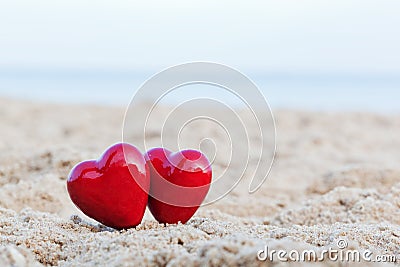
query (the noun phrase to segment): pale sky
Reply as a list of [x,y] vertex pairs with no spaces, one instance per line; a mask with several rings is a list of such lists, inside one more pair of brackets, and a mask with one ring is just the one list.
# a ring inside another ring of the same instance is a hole
[[184,1],[88,1],[77,0],[61,1],[54,0],[22,1],[11,0],[0,3],[0,68],[14,68],[131,69],[159,69],[180,63],[196,60],[204,60],[227,64],[241,70],[289,72],[304,71],[325,72],[400,73],[400,1],[337,0],[333,1],[316,0],[256,1],[199,1],[195,3]]

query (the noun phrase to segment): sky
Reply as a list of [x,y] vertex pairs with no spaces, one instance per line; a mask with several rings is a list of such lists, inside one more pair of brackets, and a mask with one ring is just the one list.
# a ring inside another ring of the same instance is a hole
[[[0,6],[0,96],[23,97],[31,99],[85,102],[126,104],[134,92],[146,79],[165,68],[182,63],[196,61],[209,61],[225,64],[239,70],[255,81],[272,104],[280,107],[321,108],[329,107],[343,109],[400,110],[397,99],[400,99],[400,0],[333,0],[220,1],[141,1],[115,0],[111,1],[59,0],[2,0]],[[182,93],[180,99],[188,97]]]
[[2,1],[0,11],[0,68],[125,69],[150,70],[164,68],[178,63],[199,60],[218,62],[249,71],[300,72],[400,73],[400,15],[400,2],[383,0],[369,1],[344,0],[332,1],[317,0],[253,1],[241,1],[236,3],[232,1],[130,1],[57,1],[53,0],[25,1]]

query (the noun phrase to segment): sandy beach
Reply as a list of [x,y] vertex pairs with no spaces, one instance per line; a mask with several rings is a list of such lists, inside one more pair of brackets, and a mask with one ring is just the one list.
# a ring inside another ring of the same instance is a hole
[[[213,204],[201,208],[186,225],[162,225],[157,223],[147,211],[143,223],[135,229],[117,231],[100,225],[81,213],[70,201],[66,188],[66,180],[72,167],[80,161],[96,158],[110,145],[121,141],[121,129],[125,108],[35,103],[10,99],[0,99],[0,120],[1,124],[0,155],[0,266],[257,266],[282,266],[283,261],[264,262],[257,260],[257,252],[267,247],[272,249],[321,251],[330,247],[335,248],[339,239],[348,242],[346,249],[371,251],[375,255],[400,255],[400,115],[381,115],[369,113],[323,112],[312,112],[293,110],[274,110],[277,130],[277,154],[271,173],[261,189],[251,196],[247,191],[247,183],[242,183],[223,199]],[[193,137],[204,135],[218,139],[219,135],[205,126],[199,131],[191,130]],[[217,158],[213,165],[215,174],[223,170],[224,158]],[[344,262],[335,262],[325,259],[319,266],[343,266]],[[359,266],[381,266],[381,263],[363,262]],[[294,262],[293,265],[306,265],[311,262]]]

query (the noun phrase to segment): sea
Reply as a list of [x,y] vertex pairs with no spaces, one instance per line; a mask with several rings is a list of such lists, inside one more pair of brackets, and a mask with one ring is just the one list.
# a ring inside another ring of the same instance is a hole
[[[268,102],[272,109],[297,109],[315,111],[352,111],[386,113],[400,113],[400,74],[349,73],[289,72],[259,72],[245,73],[257,86]],[[0,69],[0,97],[9,97],[32,101],[80,104],[86,104],[120,106],[127,106],[141,85],[155,73],[151,71],[111,70],[81,70],[47,69],[34,70],[30,69]],[[240,105],[240,99],[226,91],[209,85],[193,85],[182,88],[163,99],[166,104],[177,105],[184,101],[198,97],[212,97],[226,103],[234,105]],[[148,100],[153,101],[152,96]]]

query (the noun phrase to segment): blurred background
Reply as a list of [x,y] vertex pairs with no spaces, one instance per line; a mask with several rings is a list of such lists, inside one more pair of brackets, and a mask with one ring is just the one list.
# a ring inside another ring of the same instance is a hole
[[[193,3],[185,1],[81,1],[19,0],[13,1],[2,1],[0,11],[0,96],[44,101],[117,105],[127,105],[135,91],[145,80],[161,70],[170,66],[191,61],[210,61],[225,64],[235,68],[247,75],[259,86],[273,108],[296,108],[314,110],[344,110],[382,112],[400,112],[400,1],[359,1],[355,0],[331,1],[312,0],[262,1],[248,1],[237,3],[230,1],[204,1]],[[190,97],[190,89],[182,92],[181,98]]]

